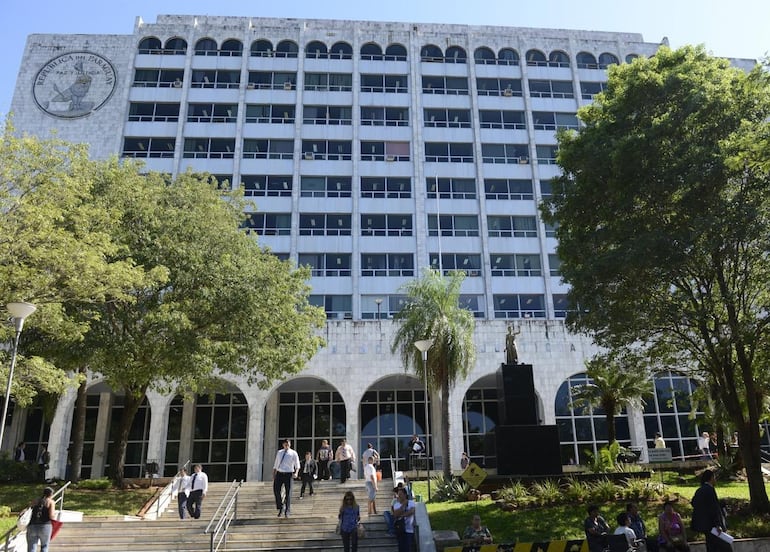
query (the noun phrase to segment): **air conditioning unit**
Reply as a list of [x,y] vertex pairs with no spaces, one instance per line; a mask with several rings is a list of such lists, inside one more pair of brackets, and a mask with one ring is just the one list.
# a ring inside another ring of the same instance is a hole
[[285,81],[283,84],[284,91],[285,90],[292,90],[292,83],[289,81]]
[[304,154],[304,158],[307,160],[313,160],[314,158],[314,157],[313,153],[309,152],[307,152]]
[[173,82],[173,87],[177,88],[181,88],[182,87],[182,83],[181,80],[177,79]]
[[395,156],[389,155],[390,156],[386,156],[385,160],[388,162],[394,162],[395,160]]
[[513,96],[513,92],[511,88],[507,88],[503,90],[503,96],[507,97],[511,97]]
[[256,88],[255,83],[250,82],[248,83],[247,84],[247,89],[252,90]]
[[519,160],[519,164],[528,164],[529,162],[529,158],[527,157],[520,157]]

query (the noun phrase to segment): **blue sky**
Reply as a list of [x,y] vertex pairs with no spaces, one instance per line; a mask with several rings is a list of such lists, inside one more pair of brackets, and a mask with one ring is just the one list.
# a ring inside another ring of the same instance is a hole
[[8,112],[27,35],[35,33],[91,34],[131,34],[136,16],[153,23],[157,14],[223,15],[308,18],[351,19],[437,23],[476,24],[631,32],[641,33],[647,42],[659,42],[665,35],[673,48],[688,44],[704,44],[713,54],[726,57],[761,58],[770,50],[770,33],[767,28],[770,17],[770,0],[640,0],[633,2],[609,0],[388,0],[377,2],[330,0],[255,1],[237,0],[152,0],[113,1],[77,0],[66,2],[50,0],[4,0],[0,18],[0,35],[5,36],[5,52],[0,59],[0,117]]

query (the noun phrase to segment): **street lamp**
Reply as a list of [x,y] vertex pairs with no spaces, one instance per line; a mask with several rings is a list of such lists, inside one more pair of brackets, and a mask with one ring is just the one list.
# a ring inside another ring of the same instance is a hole
[[[424,383],[425,391],[424,398],[425,418],[426,446],[428,446],[430,431],[429,420],[428,397],[428,366],[427,368],[428,351],[434,343],[434,339],[431,338],[414,342],[414,346],[420,351],[422,355]],[[431,498],[430,485],[430,463],[428,454],[426,451],[426,464],[428,488],[428,502]]]
[[36,310],[36,306],[30,303],[22,302],[7,303],[7,308],[11,315],[15,328],[15,337],[13,347],[10,367],[4,400],[2,416],[0,420],[0,446],[2,446],[8,409],[10,398],[13,375],[15,367],[17,353],[19,340],[24,324],[24,320]]
[[380,298],[375,298],[375,302],[377,306],[377,316],[380,335],[382,331],[381,320],[381,305],[384,299]]

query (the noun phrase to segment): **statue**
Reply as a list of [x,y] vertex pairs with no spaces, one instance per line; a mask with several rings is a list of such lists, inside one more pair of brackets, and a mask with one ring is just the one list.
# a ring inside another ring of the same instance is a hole
[[505,347],[506,357],[506,364],[510,365],[519,363],[517,346],[516,341],[516,336],[520,334],[521,330],[520,328],[514,332],[513,329],[513,325],[508,325],[508,329],[506,337]]

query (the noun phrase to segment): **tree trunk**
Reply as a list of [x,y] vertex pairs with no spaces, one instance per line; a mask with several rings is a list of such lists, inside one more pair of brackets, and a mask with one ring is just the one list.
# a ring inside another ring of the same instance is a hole
[[[68,476],[69,480],[76,483],[80,480],[83,456],[83,449],[85,437],[85,432],[87,408],[87,382],[85,376],[78,388],[74,415],[71,432],[71,443],[68,449],[67,462],[69,465],[69,472]],[[85,375],[85,370],[81,370],[81,374]]]
[[137,396],[127,390],[125,396],[125,400],[122,414],[118,430],[118,435],[114,445],[110,461],[110,475],[116,487],[123,488],[124,484],[124,473],[125,455],[129,433],[137,412],[145,396],[144,390]]
[[742,427],[739,434],[739,446],[740,452],[745,468],[749,490],[751,508],[754,513],[765,513],[770,512],[770,504],[762,472],[761,459],[759,424],[750,422]]
[[442,445],[443,465],[443,473],[446,479],[451,478],[450,447],[449,438],[450,438],[449,415],[449,383],[447,375],[442,382],[441,397],[442,404],[441,405],[442,416],[441,425],[443,441]]
[[615,417],[613,413],[607,410],[606,415],[607,430],[608,440],[608,445],[611,445],[616,439],[616,434],[614,422]]

